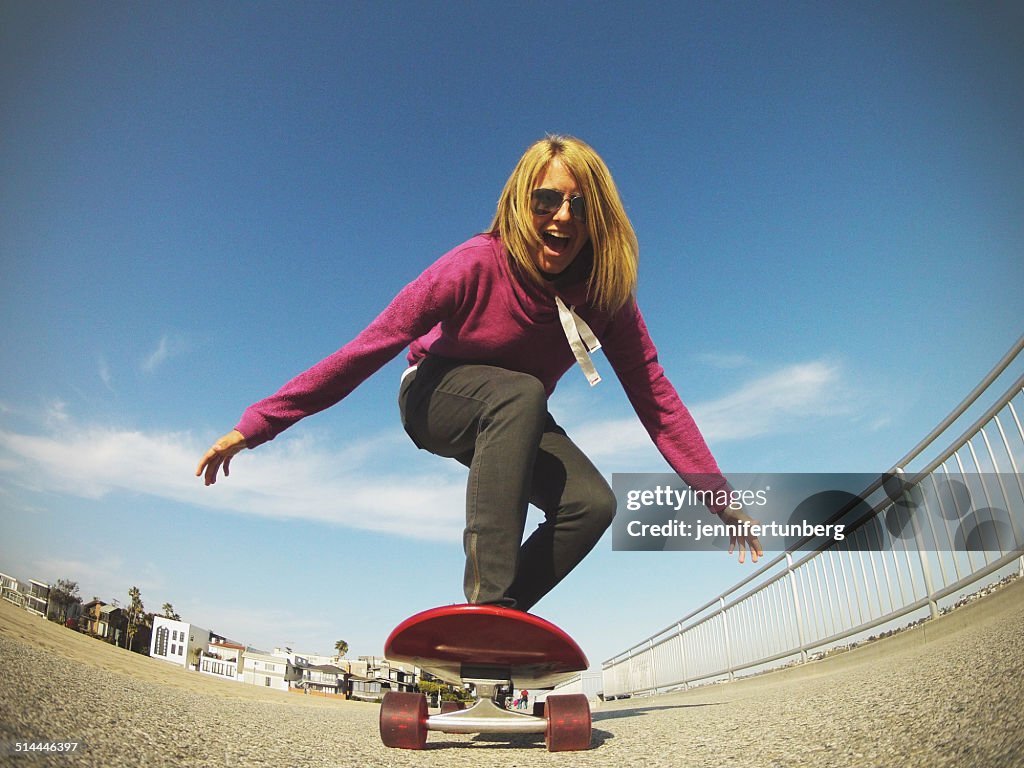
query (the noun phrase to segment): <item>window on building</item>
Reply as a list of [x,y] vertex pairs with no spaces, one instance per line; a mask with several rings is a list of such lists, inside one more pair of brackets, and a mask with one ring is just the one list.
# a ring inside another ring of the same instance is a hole
[[159,627],[156,633],[155,654],[161,656],[166,656],[169,633],[168,629],[165,627]]

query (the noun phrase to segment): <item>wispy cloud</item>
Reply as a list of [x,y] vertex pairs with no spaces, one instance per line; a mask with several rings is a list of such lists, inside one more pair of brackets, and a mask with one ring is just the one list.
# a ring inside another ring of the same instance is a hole
[[[851,414],[850,398],[838,363],[822,360],[786,366],[748,381],[717,399],[690,404],[690,409],[704,436],[712,444],[796,432],[807,429],[821,418],[831,418]],[[613,458],[625,460],[637,454],[651,455],[651,440],[634,415],[626,418],[587,422],[573,427],[573,438],[590,456],[608,461]]]
[[308,436],[284,437],[274,444],[234,458],[232,476],[207,489],[193,472],[206,446],[187,433],[151,433],[91,425],[79,425],[66,418],[59,432],[35,435],[0,430],[0,471],[23,486],[95,500],[120,492],[153,496],[216,511],[281,519],[303,519],[417,538],[450,541],[463,527],[464,479],[458,472],[395,470],[390,455],[402,434],[371,440],[352,450],[329,447]]
[[46,408],[44,416],[44,423],[51,428],[62,428],[69,420],[69,416],[67,410],[68,406],[66,402],[61,400],[55,400],[49,404]]
[[106,359],[101,356],[98,361],[98,376],[107,389],[112,392],[114,391],[113,384],[113,376],[109,365]]
[[160,339],[155,349],[141,361],[141,369],[146,373],[153,373],[163,365],[169,359],[183,352],[185,347],[184,341],[180,337],[168,334],[164,334]]
[[696,404],[691,410],[703,430],[713,441],[739,440],[798,431],[819,418],[846,415],[850,409],[839,365],[824,360],[791,365],[753,380],[717,400]]

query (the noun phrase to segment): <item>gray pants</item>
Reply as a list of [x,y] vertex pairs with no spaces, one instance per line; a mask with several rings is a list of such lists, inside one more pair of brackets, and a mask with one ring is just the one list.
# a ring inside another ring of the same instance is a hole
[[[426,359],[404,379],[398,396],[403,425],[417,446],[435,454],[456,459],[469,468],[464,539],[466,558],[464,589],[468,602],[504,605],[528,611],[584,558],[611,523],[615,510],[615,498],[605,479],[548,414],[546,393],[540,381],[533,376],[491,366],[462,363],[435,357]],[[545,519],[525,542],[522,542],[529,503],[543,511]]]

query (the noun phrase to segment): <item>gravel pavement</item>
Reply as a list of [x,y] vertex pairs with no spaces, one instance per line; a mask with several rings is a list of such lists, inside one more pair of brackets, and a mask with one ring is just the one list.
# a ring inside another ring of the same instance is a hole
[[[142,656],[125,661],[128,654],[39,619],[17,631],[24,619],[4,604],[0,614],[0,766],[477,766],[733,766],[782,767],[893,766],[908,768],[1024,766],[1024,583],[1019,582],[916,631],[800,668],[672,695],[595,704],[592,748],[585,752],[548,754],[540,737],[429,734],[426,751],[387,750],[378,740],[377,705],[312,698],[216,681]],[[75,755],[13,755],[13,740],[81,741]]]

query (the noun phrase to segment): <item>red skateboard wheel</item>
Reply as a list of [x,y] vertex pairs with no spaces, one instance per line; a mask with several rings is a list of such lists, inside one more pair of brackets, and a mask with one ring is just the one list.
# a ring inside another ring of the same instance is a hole
[[391,691],[385,694],[381,707],[379,723],[381,738],[384,744],[389,747],[409,749],[424,749],[426,741],[428,713],[426,699],[422,694]]
[[587,698],[584,694],[548,695],[545,704],[545,714],[547,721],[545,740],[549,752],[588,750],[591,740],[591,715]]

